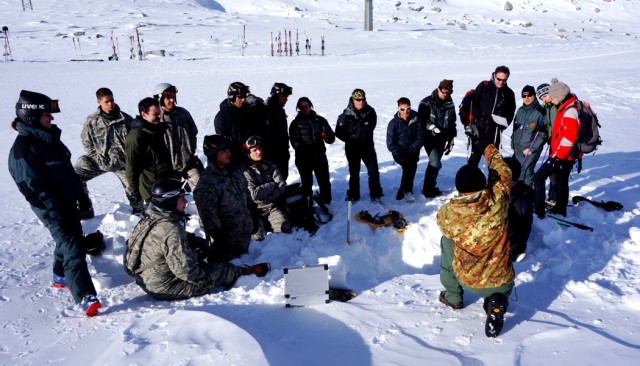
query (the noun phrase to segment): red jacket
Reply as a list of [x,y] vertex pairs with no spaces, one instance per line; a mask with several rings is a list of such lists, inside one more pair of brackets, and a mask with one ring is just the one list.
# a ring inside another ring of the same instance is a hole
[[578,116],[577,103],[577,97],[572,94],[570,98],[560,105],[556,116],[553,125],[550,148],[550,158],[557,158],[561,160],[575,160],[571,153],[574,145],[578,138],[578,133],[580,128],[580,124]]

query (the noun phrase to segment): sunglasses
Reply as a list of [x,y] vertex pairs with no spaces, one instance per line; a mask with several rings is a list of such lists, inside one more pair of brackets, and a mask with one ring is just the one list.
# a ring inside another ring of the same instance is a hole
[[237,95],[236,98],[239,99],[245,99],[248,97],[245,95]]
[[354,101],[361,102],[365,99],[354,99]]
[[398,108],[398,110],[402,112],[408,111],[412,110],[411,109],[410,105],[409,107],[402,108]]
[[522,94],[522,98],[534,97],[536,95],[530,94]]
[[306,104],[305,105],[301,105],[298,107],[301,111],[302,110],[310,109],[310,105]]
[[441,93],[445,94],[446,95],[450,95],[454,92],[452,90],[448,89],[439,89]]
[[509,79],[507,78],[502,79],[497,77],[496,77],[496,80],[501,82],[505,82]]

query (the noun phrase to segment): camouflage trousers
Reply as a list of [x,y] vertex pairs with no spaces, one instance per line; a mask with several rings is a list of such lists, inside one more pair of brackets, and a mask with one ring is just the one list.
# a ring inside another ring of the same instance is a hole
[[88,189],[86,182],[108,172],[113,172],[120,181],[128,198],[129,186],[128,181],[126,177],[126,173],[124,168],[121,170],[106,170],[100,167],[93,159],[86,155],[79,157],[74,168],[76,173],[80,179],[82,186],[82,192],[80,192],[79,201],[80,210],[91,208],[92,205]]
[[461,303],[463,299],[463,292],[465,290],[482,297],[485,299],[495,293],[499,293],[503,294],[508,298],[514,286],[513,282],[499,287],[487,288],[472,288],[461,285],[456,276],[453,267],[453,241],[445,236],[441,236],[441,252],[440,263],[441,267],[440,274],[440,281],[446,290],[445,295],[446,300],[452,303]]
[[288,217],[284,210],[279,207],[275,205],[270,205],[266,207],[258,207],[258,214],[261,221],[266,220],[270,225],[274,233],[290,232],[291,228]]

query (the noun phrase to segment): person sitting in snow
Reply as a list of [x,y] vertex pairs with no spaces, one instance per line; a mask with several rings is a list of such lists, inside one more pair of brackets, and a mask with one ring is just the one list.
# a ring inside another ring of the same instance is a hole
[[[176,179],[164,179],[154,184],[151,190],[151,202],[147,210],[147,215],[135,227],[127,243],[128,248],[140,248],[139,252],[127,251],[126,263],[130,264],[137,260],[138,268],[132,268],[136,284],[154,298],[164,300],[179,300],[204,295],[216,288],[230,289],[240,276],[254,274],[259,277],[264,277],[270,268],[268,262],[244,267],[224,262],[216,262],[206,240],[186,231],[186,224],[188,217],[185,213],[188,192],[184,188],[186,184]],[[137,254],[140,259],[132,258]]]
[[77,204],[81,182],[70,161],[71,153],[60,139],[61,131],[56,125],[51,123],[54,119],[51,113],[59,113],[58,101],[39,93],[23,90],[20,94],[16,107],[16,117],[11,126],[19,133],[10,151],[8,165],[10,174],[38,218],[50,232],[55,242],[53,269],[53,287],[69,289],[76,303],[81,303],[87,316],[96,316],[101,306],[87,266],[85,249],[82,245],[83,234]]
[[292,229],[285,210],[283,195],[285,193],[286,183],[280,172],[274,163],[263,159],[262,154],[261,141],[258,136],[251,136],[242,147],[247,157],[247,163],[243,171],[244,176],[247,181],[249,193],[253,202],[256,206],[259,226],[258,230],[253,236],[254,239],[259,241],[263,240],[268,230],[267,226],[268,224],[275,233],[291,233]]
[[203,150],[208,159],[207,166],[193,192],[194,198],[202,224],[203,229],[211,246],[217,260],[226,261],[247,253],[254,227],[254,221],[249,207],[250,199],[246,180],[241,170],[231,163],[231,140],[225,136],[216,134],[204,136]]
[[515,274],[509,254],[510,246],[507,226],[508,222],[509,198],[511,189],[512,173],[495,146],[486,141],[480,140],[477,146],[482,149],[490,171],[488,185],[484,174],[477,166],[468,164],[460,168],[456,175],[455,184],[459,194],[439,209],[437,216],[437,223],[443,235],[441,239],[441,265],[440,280],[446,290],[440,293],[439,301],[454,309],[463,309],[463,291],[467,290],[484,298],[484,309],[487,315],[485,334],[489,337],[496,337],[500,334],[508,304],[508,298],[514,285]]

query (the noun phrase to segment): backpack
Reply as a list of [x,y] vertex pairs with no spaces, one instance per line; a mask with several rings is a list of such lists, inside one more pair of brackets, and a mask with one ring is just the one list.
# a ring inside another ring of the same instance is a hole
[[577,108],[580,127],[578,134],[578,138],[574,147],[577,153],[587,154],[595,151],[602,142],[599,131],[600,125],[596,113],[593,111],[588,102],[577,101]]
[[142,272],[145,268],[140,269],[141,262],[140,258],[143,245],[152,228],[162,219],[160,218],[154,218],[156,219],[148,220],[144,219],[140,221],[134,230],[131,237],[127,239],[125,252],[123,256],[123,264],[125,272],[132,277]]
[[[475,89],[471,89],[466,92],[459,106],[459,114],[461,121],[464,126],[469,126],[474,119],[472,112],[472,106],[475,95]],[[488,80],[483,81],[485,87],[488,83]]]

